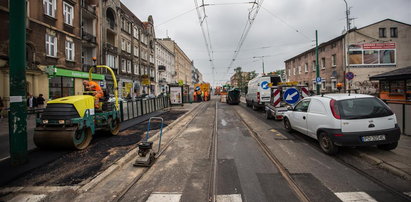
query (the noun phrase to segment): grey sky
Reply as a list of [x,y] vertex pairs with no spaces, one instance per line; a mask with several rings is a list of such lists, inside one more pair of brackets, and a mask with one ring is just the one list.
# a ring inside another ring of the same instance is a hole
[[[233,66],[227,76],[227,70],[246,23],[251,4],[238,4],[251,0],[203,0],[207,4],[223,4],[227,3],[231,5],[221,5],[207,6],[206,10],[212,49],[214,53],[214,63],[216,74],[214,79],[216,85],[228,80],[232,74],[234,68],[240,66],[245,71],[253,71],[262,72],[262,64],[261,59],[253,59],[254,56],[265,56],[265,72],[273,71],[284,68],[284,61],[310,48],[315,46],[315,29],[319,31],[319,43],[327,41],[340,35],[346,27],[345,12],[345,4],[343,0],[265,0]],[[195,7],[194,0],[121,0],[132,12],[144,22],[149,15],[153,16],[157,38],[164,38],[168,36],[175,40],[188,56],[193,60],[195,65],[202,73],[205,81],[213,83],[212,71]],[[351,25],[359,28],[378,21],[388,18],[406,23],[411,24],[411,0],[347,0],[351,10],[351,17],[356,18]],[[202,0],[197,0],[200,6]]]

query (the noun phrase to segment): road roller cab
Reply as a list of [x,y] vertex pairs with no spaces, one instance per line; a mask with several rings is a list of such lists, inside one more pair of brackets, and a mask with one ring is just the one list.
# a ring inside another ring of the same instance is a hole
[[[48,102],[43,114],[38,118],[36,120],[36,127],[34,133],[34,142],[38,148],[55,148],[59,149],[63,148],[76,149],[85,149],[90,143],[93,135],[99,130],[109,131],[112,135],[116,135],[119,133],[120,123],[120,114],[118,105],[117,82],[114,86],[116,101],[115,103],[105,103],[111,106],[109,107],[103,107],[103,109],[95,109],[94,97],[90,95],[78,95],[59,98]],[[111,72],[115,82],[115,75],[109,67],[105,66],[97,66],[97,68],[106,68]],[[91,80],[92,68],[89,73],[89,79]]]

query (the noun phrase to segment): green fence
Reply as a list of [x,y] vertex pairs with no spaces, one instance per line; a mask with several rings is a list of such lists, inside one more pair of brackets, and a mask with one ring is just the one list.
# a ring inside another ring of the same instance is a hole
[[140,116],[154,112],[165,108],[169,107],[169,98],[165,96],[163,97],[152,98],[146,99],[140,99],[125,101],[120,102],[120,111],[121,121],[124,121],[136,118]]

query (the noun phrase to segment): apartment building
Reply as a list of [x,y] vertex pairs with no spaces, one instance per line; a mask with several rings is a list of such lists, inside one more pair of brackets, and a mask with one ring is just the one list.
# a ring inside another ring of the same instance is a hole
[[155,43],[156,53],[155,52],[156,60],[156,65],[158,72],[158,77],[159,87],[158,92],[168,92],[168,84],[175,83],[172,78],[172,75],[175,70],[174,69],[174,65],[175,65],[174,61],[175,57],[172,51],[169,49],[159,41],[156,39]]
[[170,39],[171,38],[166,38],[162,39],[158,39],[158,42],[159,41],[169,49],[172,50],[175,57],[175,71],[172,75],[174,80],[181,83],[188,84],[188,85],[192,84],[192,66],[191,61],[187,55],[184,52],[178,45],[175,41]]
[[[321,82],[321,91],[328,92],[337,92],[336,83],[343,83],[345,89],[358,89],[360,93],[376,94],[378,90],[378,83],[368,81],[371,76],[411,65],[411,25],[390,19],[386,19],[360,28],[355,28],[342,35],[319,45],[319,62]],[[316,90],[316,67],[316,58],[315,47],[285,61],[285,73],[287,77],[287,81],[297,81],[302,85],[307,85],[310,90]],[[353,72],[354,78],[350,80],[344,77],[347,72]]]

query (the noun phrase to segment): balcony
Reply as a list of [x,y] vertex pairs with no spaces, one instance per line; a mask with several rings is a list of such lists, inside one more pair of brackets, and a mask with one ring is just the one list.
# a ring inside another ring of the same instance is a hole
[[82,31],[82,39],[88,42],[96,44],[96,37],[93,35],[84,31],[83,29]]
[[159,81],[159,83],[164,84],[166,84],[167,83],[166,78],[160,78]]
[[113,45],[109,43],[105,43],[104,46],[105,49],[111,52],[117,53],[117,47],[116,47]]
[[81,2],[81,7],[85,10],[91,14],[93,14],[94,17],[96,17],[96,5],[89,5],[91,4],[87,1],[83,0]]
[[158,71],[162,71],[160,72],[165,71],[166,71],[166,67],[163,65],[159,65],[158,67]]

